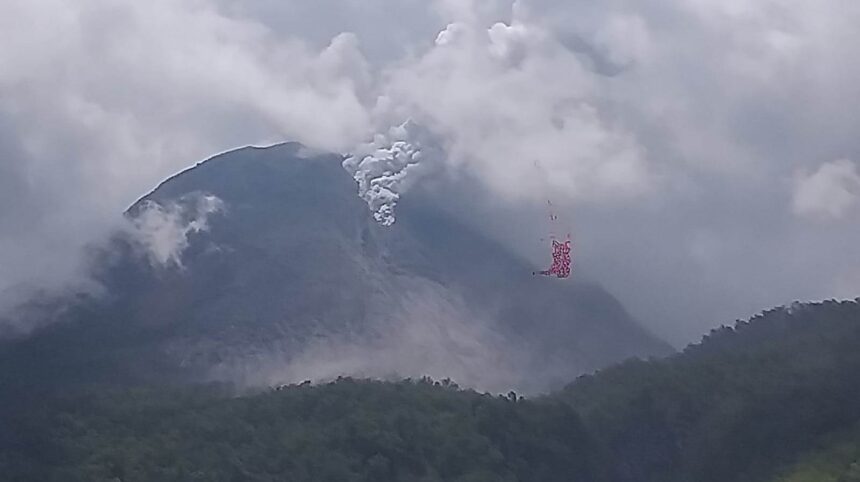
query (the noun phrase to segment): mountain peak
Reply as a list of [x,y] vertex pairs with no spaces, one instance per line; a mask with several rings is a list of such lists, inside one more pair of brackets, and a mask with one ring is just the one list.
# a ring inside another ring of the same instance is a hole
[[[310,151],[299,143],[283,143],[267,147],[248,147],[220,154],[167,179],[126,212],[134,222],[155,206],[175,227],[185,245],[172,266],[159,266],[126,249],[102,280],[111,295],[81,319],[35,337],[63,337],[58,359],[71,358],[90,364],[114,363],[106,372],[121,372],[124,379],[225,379],[254,384],[275,384],[348,375],[379,377],[429,375],[487,389],[540,391],[559,385],[576,376],[628,357],[664,354],[672,349],[642,329],[610,294],[595,284],[542,279],[531,276],[532,267],[498,243],[448,215],[428,196],[413,196],[402,203],[397,224],[380,227],[357,194],[355,182],[342,166],[342,155]],[[199,195],[220,203],[201,221]]]

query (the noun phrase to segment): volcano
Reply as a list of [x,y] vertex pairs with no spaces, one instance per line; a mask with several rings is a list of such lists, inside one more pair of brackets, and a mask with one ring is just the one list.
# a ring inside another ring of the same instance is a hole
[[[98,278],[105,289],[101,296],[74,304],[57,321],[23,339],[3,342],[0,359],[9,368],[0,377],[18,383],[92,381],[129,383],[138,382],[225,380],[251,385],[267,385],[346,376],[451,378],[459,383],[490,390],[544,391],[563,385],[577,376],[627,358],[667,354],[673,349],[641,327],[614,297],[596,283],[577,279],[559,280],[531,276],[535,266],[439,206],[445,201],[428,190],[411,192],[398,205],[398,221],[392,226],[380,226],[356,193],[355,183],[342,166],[342,155],[313,152],[294,142],[263,148],[247,147],[216,156],[168,179],[128,209],[126,217],[137,225],[155,210],[170,221],[182,251],[156,257],[144,255],[129,236],[119,236],[96,255]],[[194,225],[205,214],[205,223]]]

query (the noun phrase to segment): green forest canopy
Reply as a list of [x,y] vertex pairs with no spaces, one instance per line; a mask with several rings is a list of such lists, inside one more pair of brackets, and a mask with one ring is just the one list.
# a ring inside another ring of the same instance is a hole
[[80,481],[288,480],[293,481],[710,481],[837,482],[860,481],[860,306],[857,302],[830,302],[774,309],[746,322],[714,331],[701,342],[670,358],[648,361],[632,360],[575,381],[558,393],[532,399],[484,394],[459,388],[452,381],[413,380],[385,382],[344,378],[324,385],[301,384],[239,397],[225,386],[123,388],[84,385],[62,393],[5,394],[0,437],[0,470],[3,480]]

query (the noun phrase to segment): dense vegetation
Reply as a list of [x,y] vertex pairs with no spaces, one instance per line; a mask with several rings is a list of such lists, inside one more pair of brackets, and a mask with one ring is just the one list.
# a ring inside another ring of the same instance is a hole
[[344,379],[328,384],[291,386],[265,393],[237,396],[222,387],[136,388],[85,387],[26,399],[8,394],[0,420],[0,479],[54,481],[244,480],[331,481],[653,481],[860,482],[860,303],[830,302],[776,309],[734,327],[715,330],[703,342],[667,359],[628,362],[576,381],[559,393],[527,401],[515,395],[493,396],[460,389],[452,383],[425,380],[390,383]]
[[574,411],[567,404],[551,401],[525,401],[513,395],[497,397],[456,389],[452,384],[427,381],[388,383],[344,379],[323,386],[294,386],[250,397],[226,397],[219,389],[125,390],[87,390],[53,399],[16,421],[15,431],[22,435],[0,460],[2,480],[77,481],[182,481],[191,480],[220,481],[441,481],[532,481],[593,480],[598,479],[595,447]]
[[808,451],[831,452],[831,448],[847,455],[830,462],[837,478],[813,480],[859,480],[839,477],[853,470],[850,464],[858,460],[856,428],[860,422],[860,305],[856,302],[829,302],[774,309],[746,322],[712,331],[701,343],[667,359],[646,362],[631,361],[578,380],[558,395],[574,406],[610,453],[616,469],[615,480],[634,481],[769,481],[778,474],[790,478],[786,468]]

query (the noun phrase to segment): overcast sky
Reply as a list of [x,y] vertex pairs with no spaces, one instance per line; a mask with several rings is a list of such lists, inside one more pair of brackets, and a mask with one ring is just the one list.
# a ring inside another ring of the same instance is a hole
[[[790,301],[860,296],[860,28],[860,3],[855,0],[516,0],[191,0],[187,1],[4,0],[0,7],[0,304],[8,306],[31,290],[61,290],[82,286],[81,248],[118,226],[121,211],[163,178],[212,154],[238,146],[292,140],[344,153],[411,118],[443,140],[447,157],[437,161],[440,168],[474,175],[501,201],[524,207],[552,198],[575,237],[577,272],[601,282],[659,335],[678,345],[695,339],[711,327]],[[545,248],[520,229],[537,221],[497,218],[485,227],[538,261]]]

